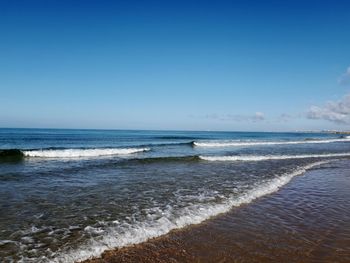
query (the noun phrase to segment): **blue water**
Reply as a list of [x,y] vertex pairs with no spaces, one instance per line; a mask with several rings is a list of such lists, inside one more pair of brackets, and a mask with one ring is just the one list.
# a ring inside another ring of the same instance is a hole
[[106,249],[142,242],[150,238],[165,234],[171,230],[200,222],[244,203],[248,203],[263,195],[276,191],[295,176],[323,163],[337,159],[348,159],[350,154],[350,139],[344,136],[322,133],[279,133],[159,131],[23,129],[0,129],[0,262],[72,262],[98,255]]

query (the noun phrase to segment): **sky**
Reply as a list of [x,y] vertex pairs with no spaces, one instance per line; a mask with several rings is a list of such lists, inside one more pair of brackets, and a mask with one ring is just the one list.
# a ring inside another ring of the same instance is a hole
[[350,1],[344,1],[189,1],[64,1],[33,1],[0,0],[0,127],[128,129],[215,130],[268,131],[318,130],[325,129],[350,130]]

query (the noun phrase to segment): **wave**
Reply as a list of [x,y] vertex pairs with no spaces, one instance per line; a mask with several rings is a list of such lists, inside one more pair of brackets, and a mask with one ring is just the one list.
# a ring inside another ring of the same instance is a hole
[[150,163],[163,162],[195,162],[200,160],[199,156],[195,155],[189,155],[187,156],[174,156],[160,157],[142,158],[138,158],[126,160],[128,162]]
[[55,158],[69,158],[90,157],[108,156],[113,155],[125,155],[142,152],[151,150],[148,148],[107,148],[101,149],[95,148],[97,149],[75,149],[53,150],[35,150],[23,151],[24,156],[29,157]]
[[238,141],[208,142],[199,142],[195,141],[193,142],[193,146],[202,147],[230,147],[239,146],[237,147],[244,146],[254,146],[275,145],[283,145],[304,144],[317,144],[326,143],[341,142],[345,142],[350,141],[350,137],[347,136],[346,138],[328,139],[321,139],[319,140],[315,139],[311,139],[295,141]]
[[[104,251],[115,248],[118,248],[147,241],[149,239],[164,235],[175,229],[183,228],[189,225],[198,224],[212,217],[229,211],[233,208],[243,204],[247,204],[261,197],[275,192],[288,183],[293,177],[304,174],[308,170],[314,167],[328,162],[324,161],[322,162],[315,162],[311,164],[300,167],[289,173],[283,174],[273,179],[264,182],[260,185],[237,196],[231,196],[221,203],[215,204],[194,204],[184,208],[180,211],[174,212],[171,208],[161,211],[162,217],[143,222],[137,221],[131,224],[125,223],[120,223],[116,226],[103,229],[99,228],[97,229],[101,235],[96,238],[92,238],[86,243],[79,248],[62,251],[58,252],[53,259],[42,258],[42,262],[77,262],[100,256]],[[89,231],[94,229],[93,227],[88,227],[84,230]]]
[[5,150],[0,150],[0,157],[4,157],[19,156],[23,156],[23,152],[21,150],[15,149],[3,149]]
[[5,162],[14,162],[22,160],[24,156],[23,152],[17,149],[3,149],[5,150],[0,150],[0,162],[4,161]]
[[330,154],[316,154],[294,155],[260,155],[262,156],[256,155],[234,156],[199,156],[200,159],[208,161],[255,161],[276,160],[296,159],[315,158],[322,158],[341,157],[345,157],[350,156],[350,153],[332,153]]
[[193,145],[193,141],[188,141],[190,142],[177,142],[161,143],[155,143],[140,145],[140,147],[154,147],[158,146],[156,147],[163,146],[179,146],[183,145],[184,146],[188,146],[192,147]]
[[156,139],[171,140],[193,140],[198,139],[198,137],[186,136],[156,136],[152,138]]
[[69,158],[90,157],[94,157],[114,155],[125,155],[148,151],[151,149],[149,148],[104,148],[102,149],[96,148],[94,149],[50,149],[28,150],[10,149],[0,150],[0,160],[16,159],[20,159],[24,157],[31,157],[52,158]]

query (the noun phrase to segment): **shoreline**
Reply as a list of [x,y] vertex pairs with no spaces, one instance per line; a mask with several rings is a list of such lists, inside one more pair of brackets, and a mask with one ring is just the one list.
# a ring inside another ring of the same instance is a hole
[[350,205],[347,201],[350,197],[350,193],[347,193],[350,186],[350,166],[347,160],[339,160],[308,171],[301,176],[294,177],[291,181],[276,192],[259,198],[251,203],[239,206],[226,213],[216,216],[197,225],[193,225],[180,229],[174,230],[165,235],[151,239],[142,243],[106,251],[98,258],[81,261],[85,263],[130,262],[230,262],[234,261],[245,262],[283,262],[287,257],[289,262],[350,262]]

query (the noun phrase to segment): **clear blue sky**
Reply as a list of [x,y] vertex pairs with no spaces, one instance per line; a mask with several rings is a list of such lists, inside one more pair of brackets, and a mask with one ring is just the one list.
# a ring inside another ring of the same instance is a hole
[[[339,80],[348,77],[347,69],[350,65],[350,1],[109,1],[28,1],[0,0],[0,127],[112,128],[123,129],[255,130],[335,129],[350,129],[349,120],[333,121],[327,101],[341,104],[350,87],[349,82]],[[312,106],[318,106],[319,111],[310,117],[309,111]]]

